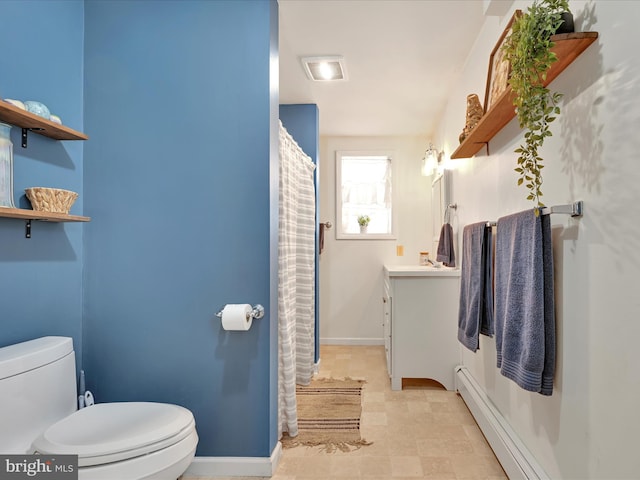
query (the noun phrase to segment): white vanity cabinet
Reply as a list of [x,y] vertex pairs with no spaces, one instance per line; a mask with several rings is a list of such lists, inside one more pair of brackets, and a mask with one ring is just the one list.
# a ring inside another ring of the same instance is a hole
[[392,340],[391,331],[392,309],[391,303],[392,299],[391,294],[391,288],[389,278],[389,276],[385,274],[384,281],[383,308],[383,334],[385,350],[387,370],[390,378],[392,375],[392,347],[391,338]]
[[392,390],[402,390],[402,378],[420,378],[436,380],[449,390],[454,390],[454,367],[460,363],[460,348],[457,339],[457,329],[460,281],[460,270],[409,265],[409,266],[384,266],[383,331],[388,369]]

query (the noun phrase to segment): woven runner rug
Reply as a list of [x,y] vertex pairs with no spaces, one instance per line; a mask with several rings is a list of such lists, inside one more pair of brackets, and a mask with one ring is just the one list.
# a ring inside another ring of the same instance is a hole
[[283,434],[282,442],[284,449],[301,445],[310,446],[320,446],[324,451],[331,453],[339,450],[346,452],[371,444],[360,437],[361,399],[361,393],[365,382],[361,380],[343,379],[314,379],[309,386],[297,386],[296,393],[299,434],[295,437],[289,437],[287,433]]

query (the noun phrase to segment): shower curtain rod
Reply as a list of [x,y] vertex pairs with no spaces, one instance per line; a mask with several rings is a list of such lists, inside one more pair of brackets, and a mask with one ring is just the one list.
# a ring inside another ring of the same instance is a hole
[[[581,217],[583,214],[583,201],[576,201],[576,202],[569,204],[550,206],[552,207],[544,207],[539,210],[542,215],[557,214],[567,214],[573,217]],[[488,227],[496,226],[498,222],[490,221],[486,223]]]

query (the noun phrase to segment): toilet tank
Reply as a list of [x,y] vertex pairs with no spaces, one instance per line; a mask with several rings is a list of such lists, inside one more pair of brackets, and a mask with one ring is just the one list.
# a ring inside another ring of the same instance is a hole
[[0,451],[4,454],[18,454],[31,453],[31,443],[50,425],[74,412],[77,404],[76,387],[75,362],[72,339],[65,337],[44,337],[22,343],[0,348]]

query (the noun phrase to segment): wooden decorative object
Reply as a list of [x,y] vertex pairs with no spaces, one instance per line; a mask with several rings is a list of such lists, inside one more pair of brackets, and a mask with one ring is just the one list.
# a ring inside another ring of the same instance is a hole
[[464,129],[458,140],[462,143],[466,137],[467,137],[480,121],[484,113],[484,111],[479,99],[476,94],[469,94],[467,97],[466,121]]
[[512,24],[516,18],[522,15],[522,10],[516,10],[507,25],[490,55],[488,73],[485,93],[484,106],[484,110],[488,111],[494,104],[501,94],[505,92],[508,86],[508,82],[511,71],[511,67],[508,61],[504,59],[503,53],[501,48],[511,31]]

